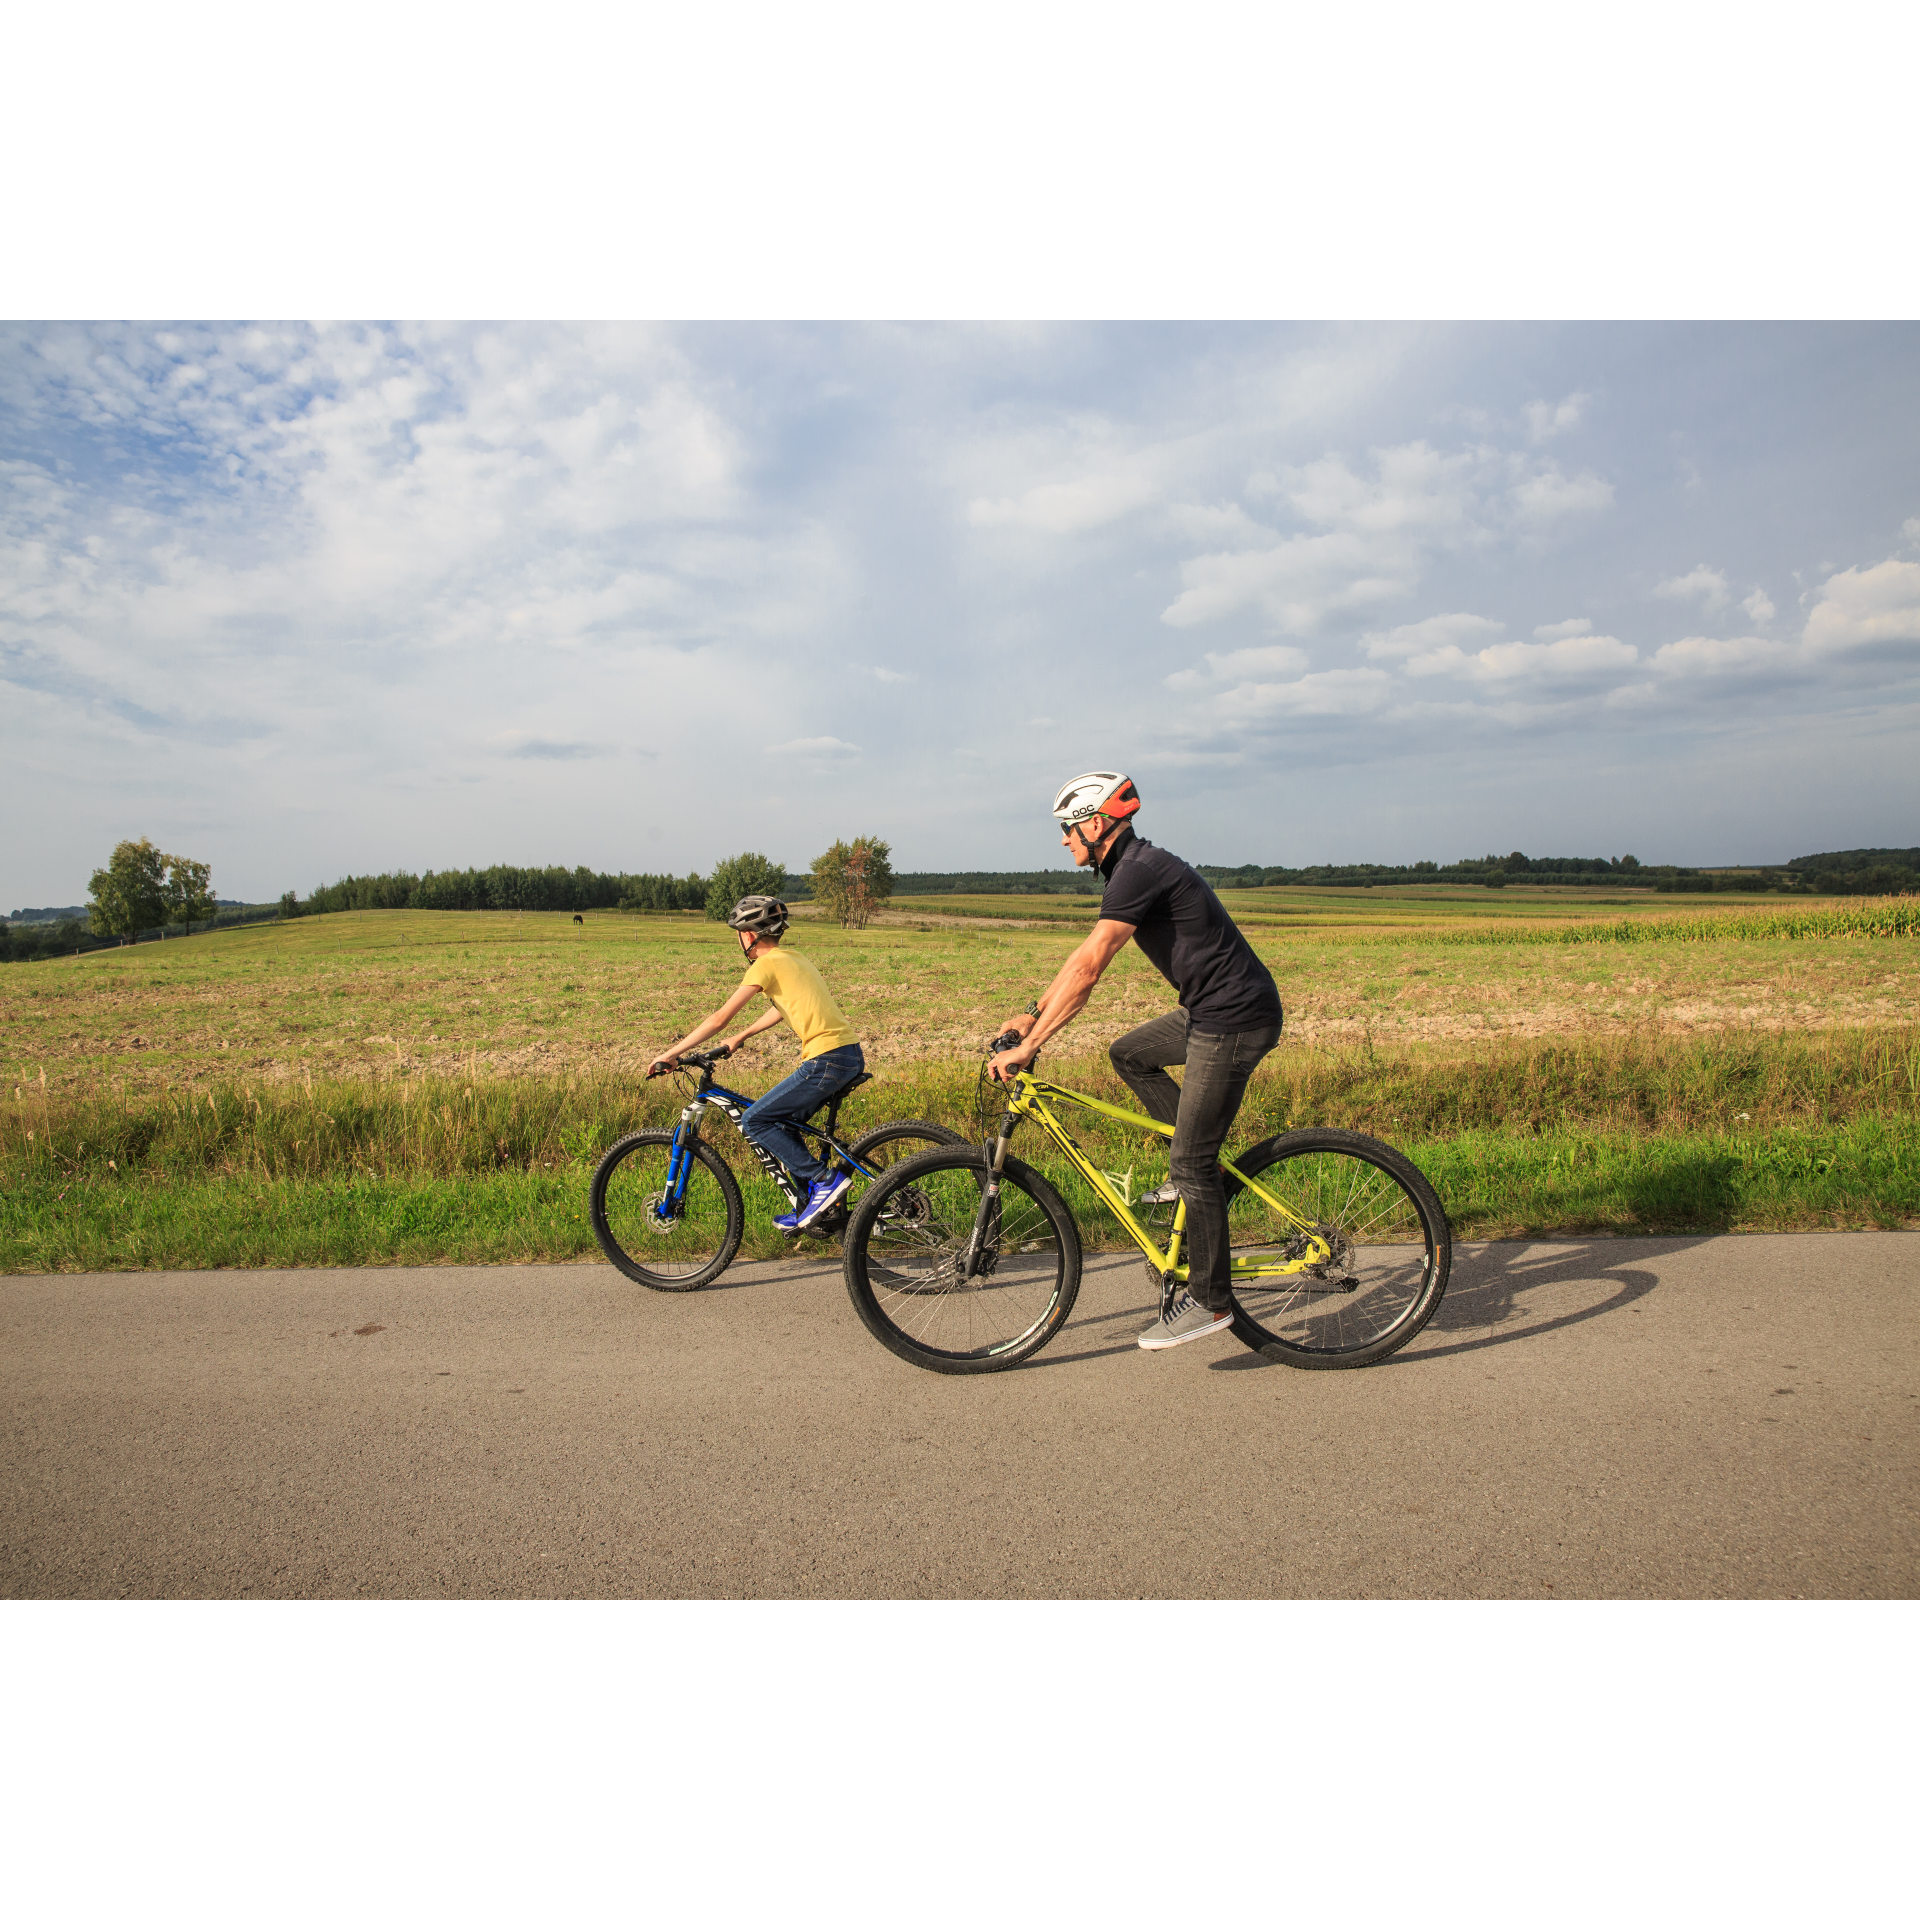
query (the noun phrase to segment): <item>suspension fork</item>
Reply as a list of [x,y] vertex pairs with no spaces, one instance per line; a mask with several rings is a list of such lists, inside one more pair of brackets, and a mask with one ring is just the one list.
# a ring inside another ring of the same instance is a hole
[[677,1207],[683,1202],[694,1158],[693,1150],[700,1136],[702,1102],[696,1098],[684,1108],[671,1136],[669,1166],[661,1211]]
[[1002,1172],[1012,1133],[1021,1116],[1009,1109],[995,1142],[984,1154],[986,1178],[964,1260],[962,1278],[967,1282],[976,1277],[981,1262],[987,1251],[989,1224],[997,1211]]

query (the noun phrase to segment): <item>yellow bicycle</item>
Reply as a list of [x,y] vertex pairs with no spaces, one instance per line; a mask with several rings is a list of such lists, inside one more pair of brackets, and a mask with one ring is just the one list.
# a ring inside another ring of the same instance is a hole
[[[1011,1367],[1039,1352],[1064,1324],[1077,1296],[1082,1260],[1081,1234],[1064,1197],[1037,1169],[1008,1152],[1014,1128],[1029,1119],[1061,1150],[1142,1253],[1166,1300],[1183,1281],[1184,1200],[1172,1207],[1164,1248],[1124,1195],[1071,1137],[1053,1108],[1075,1108],[1168,1138],[1174,1127],[1021,1072],[984,1145],[931,1148],[899,1161],[873,1182],[849,1223],[844,1250],[845,1281],[862,1322],[887,1348],[915,1365],[945,1373],[991,1372]],[[1221,1165],[1229,1196],[1233,1330],[1248,1346],[1295,1367],[1352,1368],[1380,1361],[1418,1335],[1445,1294],[1452,1244],[1443,1208],[1419,1169],[1393,1148],[1356,1132],[1315,1127],[1271,1136]],[[982,1089],[1001,1090],[982,1069]]]

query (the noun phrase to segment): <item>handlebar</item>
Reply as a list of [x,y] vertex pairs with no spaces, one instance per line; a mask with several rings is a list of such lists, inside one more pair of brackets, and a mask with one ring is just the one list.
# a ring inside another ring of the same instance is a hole
[[684,1069],[696,1069],[703,1068],[728,1058],[733,1050],[729,1044],[718,1048],[699,1053],[682,1053],[674,1065],[654,1065],[649,1067],[646,1077],[650,1079]]

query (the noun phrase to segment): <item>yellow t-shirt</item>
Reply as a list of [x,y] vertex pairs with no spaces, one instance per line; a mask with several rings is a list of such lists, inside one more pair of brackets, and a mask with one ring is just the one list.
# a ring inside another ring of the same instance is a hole
[[802,955],[777,949],[756,959],[744,974],[745,982],[761,988],[800,1038],[802,1062],[854,1042],[857,1038],[813,964]]

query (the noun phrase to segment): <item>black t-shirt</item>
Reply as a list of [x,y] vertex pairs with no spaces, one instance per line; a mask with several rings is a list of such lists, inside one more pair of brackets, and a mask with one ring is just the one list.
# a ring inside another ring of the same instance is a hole
[[1176,990],[1194,1031],[1217,1034],[1241,1032],[1282,1022],[1282,1010],[1276,983],[1202,876],[1188,864],[1128,830],[1100,865],[1106,885],[1099,917],[1129,924],[1143,953]]

